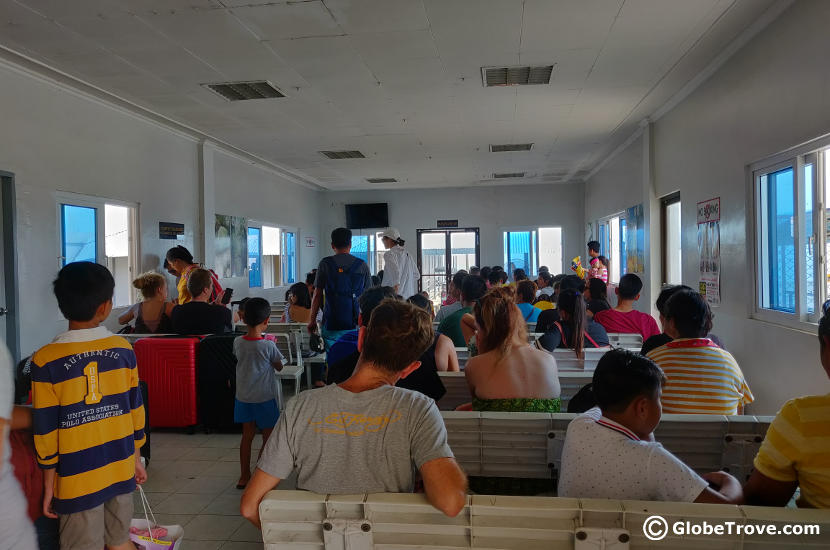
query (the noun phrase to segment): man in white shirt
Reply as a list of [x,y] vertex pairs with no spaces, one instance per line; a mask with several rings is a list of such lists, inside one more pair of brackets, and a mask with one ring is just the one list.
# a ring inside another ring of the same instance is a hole
[[397,294],[407,299],[418,292],[418,282],[420,275],[416,262],[404,247],[405,242],[401,237],[399,231],[394,228],[388,228],[382,234],[382,241],[387,250],[384,254],[384,271],[382,285],[394,288]]
[[593,391],[598,406],[573,420],[568,428],[562,456],[562,463],[557,495],[563,497],[738,504],[744,499],[741,485],[735,478],[724,472],[709,473],[701,477],[654,440],[653,432],[662,417],[661,391],[666,379],[659,367],[650,359],[626,350],[619,349],[606,353],[597,365],[593,378]]

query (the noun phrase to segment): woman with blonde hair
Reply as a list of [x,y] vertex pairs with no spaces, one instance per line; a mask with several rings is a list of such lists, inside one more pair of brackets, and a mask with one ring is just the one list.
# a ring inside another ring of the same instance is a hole
[[161,274],[154,272],[147,272],[138,276],[133,282],[133,286],[142,292],[143,301],[135,304],[118,318],[119,324],[127,324],[135,318],[134,332],[139,334],[172,333],[172,323],[170,317],[174,304],[167,300],[167,286],[166,279]]
[[549,354],[535,348],[528,343],[524,318],[515,302],[515,290],[509,287],[492,288],[476,302],[473,310],[476,327],[476,343],[480,354],[469,359],[466,365],[465,374],[473,399],[472,408],[478,411],[532,412],[558,412],[560,408],[560,387],[555,359]]

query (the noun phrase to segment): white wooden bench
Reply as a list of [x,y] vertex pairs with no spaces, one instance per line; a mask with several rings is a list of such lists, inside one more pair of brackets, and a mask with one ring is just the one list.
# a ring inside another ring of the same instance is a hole
[[[568,423],[578,415],[567,413],[506,413],[442,411],[448,433],[449,443],[460,464],[469,475],[526,478],[556,478],[561,462],[561,454]],[[685,463],[700,473],[725,469],[743,482],[752,470],[752,462],[773,417],[702,415],[679,415],[665,414],[655,433],[655,438]]]
[[[673,550],[678,548],[748,550],[788,550],[794,548],[830,548],[830,513],[819,510],[684,503],[560,498],[550,497],[468,496],[465,506],[455,518],[447,517],[429,504],[424,494],[395,494],[323,495],[300,491],[277,490],[267,493],[259,508],[265,550],[443,550],[454,549],[551,550],[628,549]],[[734,529],[731,535],[677,536],[670,527],[668,536],[658,541],[647,540],[643,525],[655,514],[665,518],[669,526],[688,521],[697,524],[721,525],[728,521],[738,525],[818,525],[819,535],[795,537],[762,535],[738,535]]]
[[617,348],[624,348],[639,352],[643,344],[643,339],[641,334],[613,333],[608,333],[609,342],[612,347]]

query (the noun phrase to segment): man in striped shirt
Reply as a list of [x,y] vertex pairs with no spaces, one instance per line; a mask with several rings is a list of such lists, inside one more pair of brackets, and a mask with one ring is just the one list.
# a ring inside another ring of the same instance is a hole
[[744,406],[754,399],[741,370],[733,356],[706,337],[712,326],[712,313],[706,300],[698,293],[691,290],[681,290],[673,295],[666,304],[666,322],[664,329],[672,341],[649,352],[647,356],[657,363],[665,373],[667,380],[662,397],[663,410],[667,413],[708,414],[733,415],[742,414]]
[[[771,424],[754,462],[755,469],[745,486],[746,502],[753,505],[784,506],[789,502],[796,488],[800,486],[800,497],[797,502],[798,507],[808,507],[830,509],[830,407],[830,394],[793,398],[783,406]],[[826,373],[830,376],[830,316],[825,314],[819,324],[819,334],[821,363]]]

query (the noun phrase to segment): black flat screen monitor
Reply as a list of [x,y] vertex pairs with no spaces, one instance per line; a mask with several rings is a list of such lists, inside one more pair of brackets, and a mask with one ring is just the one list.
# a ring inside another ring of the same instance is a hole
[[346,204],[346,214],[347,228],[352,229],[383,228],[388,227],[389,223],[388,218],[388,207],[387,203],[375,203],[371,204]]

